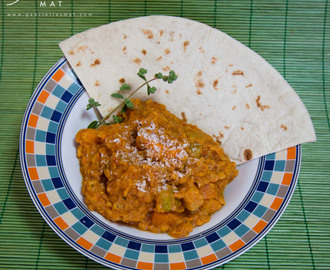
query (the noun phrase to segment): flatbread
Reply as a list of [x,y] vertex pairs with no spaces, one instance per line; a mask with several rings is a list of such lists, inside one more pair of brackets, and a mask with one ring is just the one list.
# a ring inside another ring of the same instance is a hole
[[133,98],[151,99],[166,105],[168,110],[189,123],[196,125],[220,143],[231,160],[240,164],[255,158],[299,144],[316,140],[315,132],[308,112],[297,94],[279,73],[259,55],[228,35],[205,24],[182,18],[166,16],[147,16],[112,23],[77,34],[60,43],[60,47],[90,96],[99,101],[102,105],[99,109],[101,114],[105,115],[119,104],[117,99],[110,97],[112,93],[117,91],[124,81],[130,84],[134,89],[144,82],[136,74],[141,66],[149,71],[146,77],[151,78],[159,71],[166,73],[172,68],[178,75],[178,79],[171,85],[158,80],[151,84],[158,88],[155,95],[147,96],[146,90],[142,90]]

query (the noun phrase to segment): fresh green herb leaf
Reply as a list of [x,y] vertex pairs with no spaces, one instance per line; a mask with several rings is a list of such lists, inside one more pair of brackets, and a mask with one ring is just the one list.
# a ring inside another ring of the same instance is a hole
[[147,74],[148,70],[147,72],[147,69],[143,68],[140,68],[139,71],[139,73],[144,74],[142,75]]
[[156,92],[156,88],[154,87],[150,87],[149,89],[149,93],[152,94],[154,94]]
[[114,93],[110,95],[112,96],[111,97],[122,99],[124,99],[124,96],[118,93]]
[[176,80],[177,78],[177,76],[174,70],[170,70],[169,75],[173,80]]
[[90,129],[94,129],[98,128],[100,124],[99,121],[95,120],[96,121],[93,121],[89,124],[87,128]]
[[175,81],[178,77],[172,69],[171,71],[170,71],[168,76],[163,76],[162,78],[164,82],[168,82],[169,84]]
[[124,119],[120,116],[113,115],[113,119],[115,123],[121,123],[123,120]]
[[125,99],[125,104],[126,104],[128,108],[133,109],[134,109],[134,105],[129,99]]
[[95,98],[89,98],[88,103],[86,107],[86,110],[88,110],[94,107],[97,107],[102,105],[98,102],[93,99]]
[[171,83],[177,79],[178,77],[172,69],[169,73],[169,76],[168,83]]
[[145,76],[143,75],[147,74],[148,71],[146,70],[148,69],[140,68],[138,73],[137,74],[139,77],[146,81],[147,81]]
[[120,88],[121,91],[126,90],[130,90],[131,88],[131,86],[126,83],[123,83],[121,87]]
[[155,74],[155,77],[159,79],[161,79],[163,76],[163,74],[159,72],[160,73]]
[[144,80],[147,81],[146,77],[143,75],[138,73],[138,76]]
[[126,104],[125,103],[121,110],[121,113],[125,113],[128,108]]

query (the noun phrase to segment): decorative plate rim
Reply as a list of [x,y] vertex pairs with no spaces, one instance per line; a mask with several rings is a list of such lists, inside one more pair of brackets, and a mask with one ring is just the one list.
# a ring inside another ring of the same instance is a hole
[[[20,159],[23,176],[29,193],[37,209],[48,224],[64,241],[84,255],[106,266],[121,269],[189,269],[208,269],[225,263],[239,256],[256,244],[267,234],[280,218],[287,206],[293,194],[299,175],[301,163],[301,145],[259,158],[258,171],[248,193],[237,208],[227,217],[216,225],[199,234],[181,239],[167,240],[160,240],[137,238],[114,229],[110,229],[107,225],[100,221],[77,199],[68,182],[65,174],[60,156],[60,149],[64,126],[71,109],[84,91],[82,84],[74,74],[65,57],[62,57],[46,74],[36,88],[29,102],[22,121],[20,140]],[[43,125],[39,124],[39,117]]]

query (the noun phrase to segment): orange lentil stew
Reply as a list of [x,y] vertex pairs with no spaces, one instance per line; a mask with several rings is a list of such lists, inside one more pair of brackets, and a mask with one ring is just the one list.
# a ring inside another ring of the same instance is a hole
[[213,213],[222,208],[225,203],[223,194],[226,186],[238,174],[235,163],[230,161],[219,144],[208,135],[196,127],[183,121],[168,111],[164,105],[149,100],[145,102],[134,99],[134,110],[127,110],[122,116],[124,122],[110,125],[103,125],[96,129],[81,129],[76,136],[76,141],[79,145],[77,151],[83,177],[82,190],[88,208],[92,211],[97,211],[106,218],[114,222],[123,222],[141,229],[157,233],[166,233],[175,238],[187,236],[195,227],[207,223]]

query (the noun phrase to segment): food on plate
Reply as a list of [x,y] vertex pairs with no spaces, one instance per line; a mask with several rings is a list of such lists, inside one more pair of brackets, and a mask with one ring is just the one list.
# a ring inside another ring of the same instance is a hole
[[[128,223],[141,229],[156,232],[165,232],[174,237],[186,236],[194,227],[205,223],[224,204],[223,189],[237,174],[235,165],[299,144],[316,140],[315,132],[308,112],[299,97],[280,74],[260,56],[239,42],[222,32],[207,25],[186,19],[166,16],[150,16],[120,21],[82,32],[60,43],[60,47],[90,96],[90,107],[97,107],[103,118],[90,124],[91,129],[80,130],[76,137],[83,181],[83,193],[88,207],[99,212],[108,219]],[[136,79],[136,70],[144,66],[147,70],[177,71],[175,85],[162,85],[161,80],[153,81],[153,87],[148,86],[148,92],[137,92],[133,104],[126,94],[119,94],[116,89],[131,90],[126,87],[128,81],[131,89],[139,89],[140,81]],[[104,121],[114,112],[118,112],[123,103],[126,108],[113,117],[115,124],[107,126]],[[156,88],[159,89],[151,101],[146,101]]]
[[[150,16],[115,22],[77,34],[60,43],[61,48],[75,72],[83,84],[91,98],[100,101],[99,111],[104,116],[118,105],[120,101],[110,96],[125,82],[130,82],[133,89],[141,83],[136,78],[136,70],[141,67],[156,71],[160,70],[164,71],[175,70],[179,76],[175,84],[163,86],[161,81],[154,81],[154,86],[159,89],[152,100],[166,105],[168,110],[175,115],[198,127],[219,142],[230,159],[238,164],[299,144],[316,140],[314,129],[308,112],[299,97],[280,74],[260,56],[239,42],[224,33],[205,24],[182,18],[166,16]],[[138,92],[136,98],[143,100],[149,98],[145,92]]]
[[223,193],[226,186],[238,174],[234,162],[230,161],[219,144],[208,135],[195,126],[185,122],[168,111],[165,106],[150,100],[144,102],[138,99],[133,99],[134,108],[118,115],[122,118],[122,122],[110,125],[102,125],[97,129],[81,129],[75,137],[78,144],[77,155],[80,161],[83,184],[82,192],[89,210],[95,210],[111,221],[122,222],[135,226],[140,229],[160,233],[166,232],[173,237],[185,237],[196,227],[209,221],[212,214],[225,204]]

